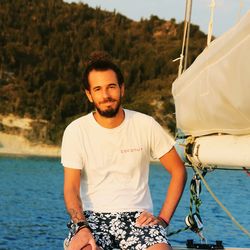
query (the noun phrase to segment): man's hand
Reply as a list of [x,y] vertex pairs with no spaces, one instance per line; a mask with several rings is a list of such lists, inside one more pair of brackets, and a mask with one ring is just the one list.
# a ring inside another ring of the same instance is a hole
[[154,216],[154,215],[147,211],[143,211],[137,219],[136,221],[136,225],[141,227],[149,225],[152,226],[150,225],[154,225],[158,224],[161,225],[165,228],[167,226],[165,222],[159,218]]
[[92,234],[89,229],[85,228],[83,228],[74,236],[70,242],[69,246],[67,250],[78,250],[85,249],[85,247],[89,246],[89,248],[87,249],[96,250],[100,248],[97,248],[96,243]]

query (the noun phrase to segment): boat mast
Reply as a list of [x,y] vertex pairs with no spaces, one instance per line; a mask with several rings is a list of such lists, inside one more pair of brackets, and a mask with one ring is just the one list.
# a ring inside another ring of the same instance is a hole
[[[183,36],[182,49],[180,57],[174,60],[175,61],[179,59],[180,61],[178,71],[178,77],[186,70],[187,64],[188,48],[189,42],[190,26],[191,20],[192,4],[192,0],[186,0],[185,14],[184,25],[184,31]],[[183,65],[183,58],[184,60],[184,68]],[[184,56],[184,50],[185,52],[185,59]]]

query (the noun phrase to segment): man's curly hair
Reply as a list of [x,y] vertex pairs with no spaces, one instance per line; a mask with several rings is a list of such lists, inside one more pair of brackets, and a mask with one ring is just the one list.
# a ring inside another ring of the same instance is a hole
[[112,58],[107,52],[103,51],[96,51],[92,53],[88,59],[83,75],[83,85],[85,90],[90,90],[90,88],[88,78],[89,74],[92,70],[101,71],[112,70],[115,72],[118,82],[119,86],[121,86],[124,82],[124,78],[122,73],[120,69],[112,60]]

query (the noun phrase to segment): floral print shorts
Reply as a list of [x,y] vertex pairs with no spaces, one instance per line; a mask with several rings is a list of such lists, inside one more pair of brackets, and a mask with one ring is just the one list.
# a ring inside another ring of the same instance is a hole
[[93,232],[94,237],[98,246],[103,250],[120,249],[138,250],[142,250],[146,249],[151,246],[158,243],[164,243],[169,244],[167,238],[165,229],[161,225],[157,225],[140,227],[135,225],[136,218],[140,215],[141,212],[130,212],[108,213],[98,213],[91,211],[85,211],[84,213],[87,220]]

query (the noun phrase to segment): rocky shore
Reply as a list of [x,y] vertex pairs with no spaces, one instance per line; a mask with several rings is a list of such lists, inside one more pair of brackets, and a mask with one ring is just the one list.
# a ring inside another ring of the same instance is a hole
[[27,139],[27,135],[31,134],[33,128],[32,125],[34,120],[27,118],[21,118],[11,114],[7,116],[0,115],[0,155],[18,155],[32,156],[55,157],[60,157],[60,147],[46,144],[39,142],[39,140],[31,140],[33,141]]
[[0,132],[0,154],[3,155],[17,155],[33,156],[54,157],[59,157],[60,155],[60,147],[56,146],[49,145],[37,143],[32,143],[22,136],[17,135],[13,135]]

